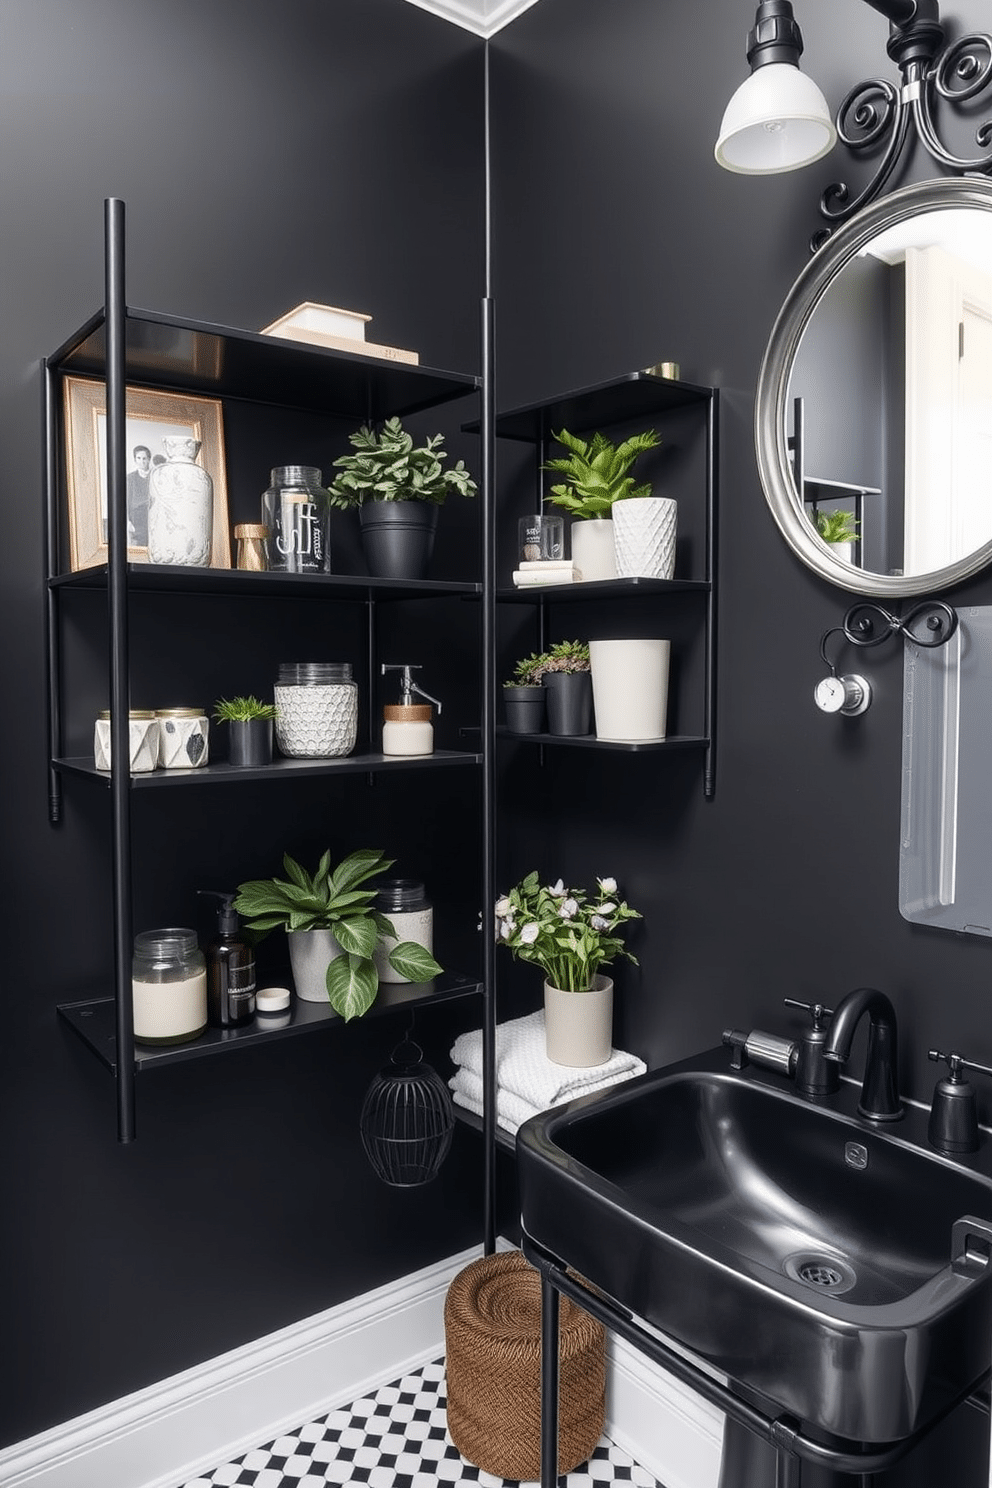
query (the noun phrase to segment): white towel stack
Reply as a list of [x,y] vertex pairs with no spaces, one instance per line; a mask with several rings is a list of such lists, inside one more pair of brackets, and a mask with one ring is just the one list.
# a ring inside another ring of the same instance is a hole
[[571,560],[523,560],[512,574],[513,584],[517,587],[532,587],[540,585],[547,585],[573,583],[581,580],[581,572],[573,566]]
[[[581,1095],[597,1091],[647,1071],[644,1062],[630,1053],[614,1050],[606,1064],[585,1068],[566,1067],[550,1062],[545,1054],[544,1010],[496,1026],[497,1122],[512,1135],[528,1117]],[[457,1069],[449,1084],[455,1103],[481,1116],[483,1110],[482,1029],[459,1035],[449,1054]]]

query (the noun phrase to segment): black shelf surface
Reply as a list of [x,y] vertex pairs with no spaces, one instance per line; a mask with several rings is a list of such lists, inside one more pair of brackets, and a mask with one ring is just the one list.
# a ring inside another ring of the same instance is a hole
[[[335,574],[291,574],[271,571],[259,572],[231,569],[197,568],[134,563],[128,565],[128,587],[133,590],[222,596],[281,597],[344,601],[363,599],[386,600],[475,597],[481,593],[481,585],[475,582],[426,580],[410,581]],[[107,590],[108,565],[99,565],[52,577],[49,582],[52,588],[71,590]]]
[[655,597],[693,592],[706,593],[712,588],[708,580],[675,579],[671,580],[631,577],[606,580],[586,581],[564,584],[536,585],[498,589],[496,598],[501,603],[531,603],[538,599],[554,600],[558,602],[578,602],[603,598],[621,598],[635,594]]
[[[125,318],[125,378],[129,383],[322,411],[333,410],[335,417],[362,423],[394,415],[403,416],[474,393],[480,385],[478,377],[392,361],[355,352],[338,351],[215,324],[194,321],[128,307]],[[100,311],[50,358],[48,363],[62,373],[104,379],[106,368],[106,331],[104,314]]]
[[[140,789],[196,785],[224,785],[263,781],[285,781],[293,778],[417,769],[432,769],[481,764],[483,756],[475,752],[437,750],[429,756],[388,756],[381,753],[369,753],[322,759],[275,758],[269,765],[254,767],[237,767],[223,761],[185,770],[158,770],[130,775],[132,787]],[[56,759],[53,764],[59,771],[96,780],[110,788],[111,773],[96,769],[92,756]]]
[[[456,1119],[461,1123],[482,1134],[483,1129],[483,1121],[479,1115],[453,1102],[453,1108]],[[497,1125],[495,1133],[496,1146],[514,1155],[516,1154],[516,1136]]]
[[[636,372],[544,401],[497,414],[494,431],[500,437],[535,443],[551,436],[554,430],[564,427],[573,433],[583,433],[593,429],[650,416],[685,406],[710,402],[714,394],[711,388],[663,378],[650,373]],[[474,420],[464,425],[465,430],[473,432],[480,426]]]
[[496,730],[498,736],[511,739],[522,744],[574,747],[629,752],[652,752],[708,748],[710,740],[702,736],[673,735],[659,741],[615,741],[598,739],[594,734],[582,735],[557,735],[548,733],[520,734],[501,724]]
[[[135,1069],[140,1071],[212,1056],[335,1027],[345,1027],[344,1020],[327,1004],[301,1001],[293,995],[289,1010],[281,1014],[260,1015],[244,1028],[224,1030],[210,1028],[192,1042],[168,1046],[135,1046]],[[117,1073],[115,1002],[110,996],[57,1005],[58,1015],[113,1074]],[[455,973],[446,973],[432,982],[421,984],[380,984],[379,996],[364,1018],[383,1015],[397,1010],[425,1007],[482,993],[481,982]]]

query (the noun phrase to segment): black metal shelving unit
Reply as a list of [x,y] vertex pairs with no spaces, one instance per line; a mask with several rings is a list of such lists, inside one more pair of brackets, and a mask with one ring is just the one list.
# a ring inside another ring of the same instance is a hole
[[[109,790],[111,799],[114,942],[114,990],[59,1003],[59,1017],[116,1077],[119,1141],[135,1137],[135,1073],[327,1030],[343,1023],[330,1007],[293,1001],[287,1016],[262,1017],[243,1030],[210,1030],[187,1044],[157,1048],[134,1046],[131,984],[131,803],[133,790],[234,787],[238,784],[428,769],[471,768],[483,770],[483,859],[480,870],[483,903],[495,901],[493,852],[495,700],[492,343],[492,301],[482,300],[483,372],[466,375],[298,343],[128,307],[125,294],[125,207],[119,200],[105,202],[105,306],[43,363],[50,821],[59,822],[64,779],[87,779]],[[315,412],[356,424],[406,416],[474,395],[480,399],[482,582],[408,582],[347,575],[301,575],[161,567],[128,562],[125,468],[126,388],[147,387]],[[480,608],[483,713],[477,746],[406,759],[368,753],[329,760],[277,760],[263,769],[239,769],[218,762],[197,770],[132,775],[127,768],[129,695],[128,616],[130,598],[146,592],[271,602],[284,598],[364,605],[367,613],[368,703],[371,722],[378,605],[409,600],[465,600]],[[106,385],[108,562],[70,573],[62,538],[63,441],[62,384],[67,377],[88,377]],[[110,636],[111,772],[98,772],[91,757],[66,757],[63,749],[62,608],[75,593],[105,594]],[[480,995],[490,1047],[494,1021],[493,946],[485,946],[482,981],[450,972],[425,986],[383,985],[371,1016]],[[485,1225],[487,1249],[494,1246],[495,1095],[488,1090],[486,1121]]]
[[630,578],[499,589],[495,598],[500,605],[529,604],[537,608],[538,650],[546,649],[549,607],[596,601],[604,602],[631,599],[688,605],[701,603],[704,631],[703,730],[700,735],[673,736],[653,743],[625,744],[589,736],[521,735],[499,727],[496,733],[517,743],[612,750],[666,752],[695,748],[703,752],[703,789],[706,800],[715,794],[717,501],[719,393],[717,389],[663,378],[647,372],[637,372],[500,414],[495,422],[496,437],[534,445],[540,490],[540,471],[548,459],[553,430],[565,428],[579,435],[638,420],[660,420],[677,410],[697,410],[705,423],[705,530],[702,575],[669,580]]

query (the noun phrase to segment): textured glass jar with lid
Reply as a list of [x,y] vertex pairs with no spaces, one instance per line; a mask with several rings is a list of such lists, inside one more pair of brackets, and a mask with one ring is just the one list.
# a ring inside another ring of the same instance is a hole
[[195,931],[183,926],[141,932],[135,937],[132,967],[132,987],[135,1040],[146,1044],[161,1045],[184,1043],[197,1037],[207,1027],[207,988],[205,959],[200,949]]
[[292,662],[280,664],[274,695],[276,709],[275,730],[278,747],[283,756],[304,758],[329,758],[349,755],[353,751],[357,738],[358,710],[358,687],[353,679],[351,663],[329,662]]
[[262,521],[269,531],[268,560],[271,571],[298,573],[330,573],[329,522],[329,496],[323,485],[322,471],[317,467],[287,466],[272,468],[269,487],[263,494],[261,504]]
[[382,983],[402,983],[408,980],[390,965],[388,956],[398,942],[414,942],[433,954],[433,907],[427,896],[424,883],[415,879],[399,878],[382,881],[376,894],[375,909],[391,921],[396,936],[384,935],[374,951],[374,961]]

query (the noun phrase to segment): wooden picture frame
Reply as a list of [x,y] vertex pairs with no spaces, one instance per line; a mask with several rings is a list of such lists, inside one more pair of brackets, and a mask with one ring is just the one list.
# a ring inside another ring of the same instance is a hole
[[[147,478],[143,467],[160,454],[163,437],[186,434],[201,443],[197,461],[211,477],[213,486],[213,520],[210,568],[231,568],[231,555],[221,402],[194,395],[130,388],[126,389],[126,469],[129,476]],[[72,572],[107,563],[106,384],[78,377],[66,377],[64,384],[64,414],[70,567]],[[143,526],[140,498],[129,537],[128,563],[148,563],[146,505]]]

